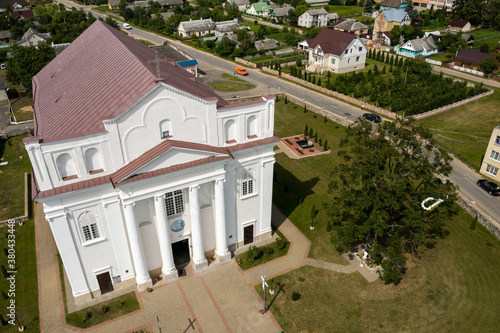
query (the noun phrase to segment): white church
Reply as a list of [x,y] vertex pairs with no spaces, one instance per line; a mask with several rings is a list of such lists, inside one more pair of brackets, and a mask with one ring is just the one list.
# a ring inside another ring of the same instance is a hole
[[274,157],[273,148],[279,140],[274,134],[274,96],[264,96],[259,100],[231,105],[170,59],[98,20],[33,78],[35,135],[24,140],[33,168],[33,196],[36,201],[42,203],[46,219],[50,226],[75,298],[81,301],[136,283],[140,291],[152,285],[152,277],[160,275],[166,280],[178,277],[178,265],[187,261],[197,272],[208,266],[207,258],[215,257],[214,264],[232,259],[230,250],[271,237],[271,212]]

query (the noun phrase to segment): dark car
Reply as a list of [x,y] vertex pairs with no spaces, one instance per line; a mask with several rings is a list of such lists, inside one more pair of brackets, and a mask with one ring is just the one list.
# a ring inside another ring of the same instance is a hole
[[368,113],[364,113],[366,114],[363,114],[363,118],[373,123],[380,123],[382,119],[381,118],[381,117],[375,114]]
[[484,189],[486,191],[491,195],[498,196],[500,195],[500,187],[495,183],[482,179],[477,181],[477,185]]

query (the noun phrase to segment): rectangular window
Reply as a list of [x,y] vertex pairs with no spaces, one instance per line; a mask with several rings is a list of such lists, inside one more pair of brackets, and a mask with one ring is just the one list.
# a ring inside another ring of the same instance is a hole
[[347,50],[346,49],[345,54],[348,54],[349,50]]
[[500,161],[500,153],[493,150],[490,155],[490,158],[497,161]]
[[246,179],[248,180],[244,180],[242,184],[242,194],[243,196],[248,195],[254,193],[254,188],[253,179]]
[[165,199],[166,208],[167,212],[167,216],[170,216],[180,214],[184,212],[184,200],[183,195],[181,190],[175,190],[177,191],[167,193]]
[[335,59],[331,59],[331,63],[334,64],[335,64]]
[[350,63],[350,59],[352,58],[348,58],[348,63]]
[[360,58],[358,55],[356,58],[356,62],[358,62]]
[[88,212],[79,217],[79,222],[84,240],[82,241],[86,242],[97,239],[101,237],[99,230],[98,221],[97,215],[92,212]]
[[362,47],[359,47],[358,50],[360,53],[362,51]]
[[488,173],[494,176],[496,176],[498,172],[498,168],[497,168],[493,166],[488,164],[486,169],[486,173]]
[[495,144],[498,145],[500,145],[500,136],[497,136],[495,140]]

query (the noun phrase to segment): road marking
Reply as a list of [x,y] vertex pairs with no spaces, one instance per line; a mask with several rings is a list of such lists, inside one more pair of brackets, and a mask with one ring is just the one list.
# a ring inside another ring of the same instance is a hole
[[479,189],[480,193],[484,195],[489,199],[491,199],[490,195],[488,194],[481,188],[475,183],[470,180],[466,177],[463,178],[469,182],[474,185],[474,187]]

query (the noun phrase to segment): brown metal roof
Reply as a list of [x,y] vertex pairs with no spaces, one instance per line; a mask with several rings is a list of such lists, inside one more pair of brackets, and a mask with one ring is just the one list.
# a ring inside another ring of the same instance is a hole
[[380,6],[390,7],[395,8],[399,8],[403,2],[402,0],[385,0],[380,3]]
[[470,21],[466,20],[457,18],[454,18],[450,20],[449,26],[456,27],[458,27],[462,28]]
[[495,55],[484,53],[483,53],[479,51],[468,49],[461,49],[458,53],[454,60],[459,61],[463,63],[466,63],[479,65],[483,60],[487,58],[491,58],[496,59]]
[[327,27],[322,29],[318,35],[313,39],[308,41],[309,49],[313,49],[319,44],[324,53],[327,53],[337,55],[341,55],[349,45],[356,37],[356,35],[352,33],[336,30],[332,27]]
[[97,133],[105,131],[102,120],[115,118],[157,85],[157,65],[154,61],[159,59],[159,71],[162,82],[205,100],[218,100],[217,107],[228,105],[226,101],[201,82],[170,59],[119,31],[97,20],[91,26],[33,78],[33,85],[35,120],[35,134],[43,142],[53,141]]

